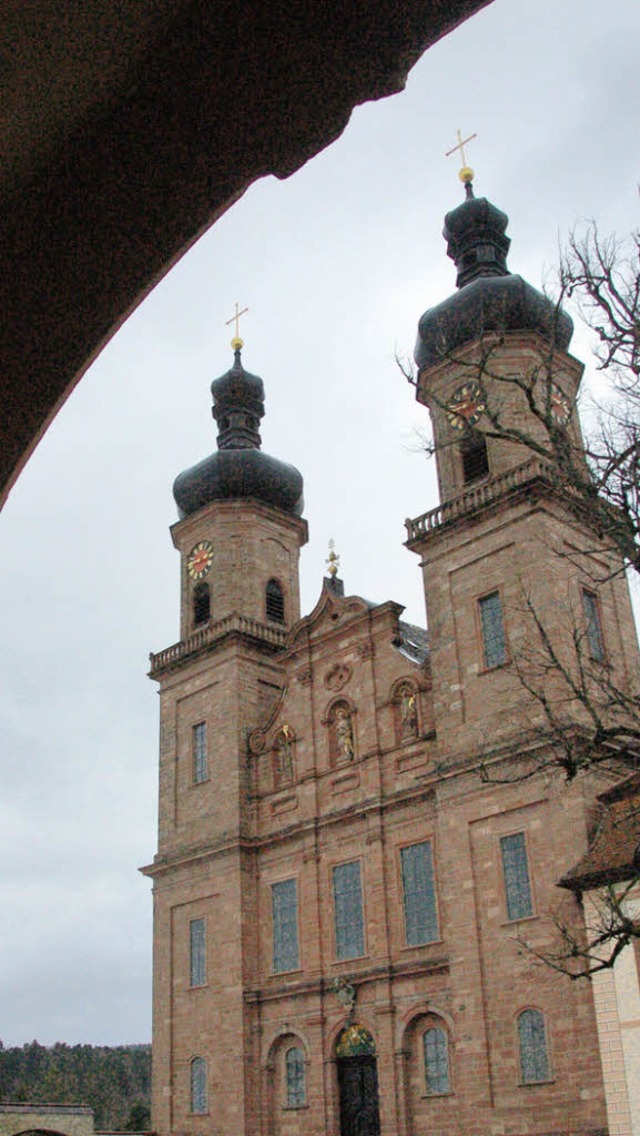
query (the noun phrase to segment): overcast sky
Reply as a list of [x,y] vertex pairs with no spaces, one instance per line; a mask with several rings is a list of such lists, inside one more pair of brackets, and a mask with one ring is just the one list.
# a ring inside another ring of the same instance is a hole
[[[463,199],[455,158],[444,159],[458,129],[479,134],[466,155],[476,171],[475,188],[510,214],[511,266],[538,287],[557,259],[557,238],[582,217],[596,216],[603,229],[625,233],[638,222],[638,0],[603,5],[595,0],[497,0],[424,55],[401,95],[357,109],[343,137],[287,181],[261,180],[180,262],[106,347],[50,429],[15,488],[0,520],[5,641],[0,689],[2,784],[0,800],[0,1038],[9,1046],[32,1040],[112,1044],[151,1040],[151,884],[136,872],[156,852],[157,694],[146,674],[148,656],[178,639],[179,565],[167,528],[177,518],[170,488],[177,473],[207,455],[216,445],[208,385],[232,364],[226,320],[237,301],[251,309],[242,324],[244,364],[266,382],[263,448],[302,470],[311,540],[301,556],[303,613],[319,596],[329,538],[335,539],[347,592],[406,604],[406,618],[424,623],[418,562],[403,546],[404,520],[437,504],[434,470],[417,448],[415,435],[427,416],[393,362],[394,351],[412,351],[419,315],[454,289],[455,275],[441,236],[444,213]],[[573,352],[587,359],[588,341],[583,334],[574,338]]]

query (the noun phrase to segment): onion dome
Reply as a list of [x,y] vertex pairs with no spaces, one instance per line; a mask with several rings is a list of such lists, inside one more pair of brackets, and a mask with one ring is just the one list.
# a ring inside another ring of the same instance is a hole
[[519,276],[509,272],[506,259],[511,244],[506,232],[509,217],[485,198],[475,198],[470,179],[465,184],[466,200],[446,215],[443,235],[447,243],[447,254],[456,263],[458,291],[442,303],[424,313],[420,320],[414,356],[420,370],[440,361],[465,344],[480,338],[485,333],[525,330],[537,332],[552,340],[559,349],[567,350],[574,327],[571,318],[550,300]]
[[181,520],[216,500],[227,500],[251,498],[299,516],[303,509],[303,479],[298,470],[262,452],[259,425],[264,413],[264,387],[262,379],[245,371],[241,359],[241,341],[235,339],[234,362],[231,369],[211,384],[213,400],[212,414],[218,425],[217,451],[201,462],[180,474],[175,480],[173,492]]

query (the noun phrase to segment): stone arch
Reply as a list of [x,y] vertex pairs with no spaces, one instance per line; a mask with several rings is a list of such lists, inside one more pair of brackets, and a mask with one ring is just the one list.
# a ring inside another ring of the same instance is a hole
[[[26,1129],[21,1129],[16,1131],[15,1136],[68,1136],[60,1130],[45,1128],[28,1128]],[[37,1105],[34,1105],[34,1110],[37,1110]]]
[[425,1001],[409,1009],[398,1024],[396,1032],[396,1048],[405,1052],[407,1036],[413,1024],[419,1019],[428,1017],[441,1018],[445,1023],[452,1037],[454,1029],[453,1019],[450,1014],[439,1005],[429,1001]]
[[305,1032],[299,1029],[297,1024],[295,1028],[287,1026],[274,1029],[269,1035],[265,1043],[263,1051],[263,1059],[265,1066],[269,1065],[278,1049],[282,1039],[295,1038],[304,1049],[308,1061],[311,1049],[309,1040]]
[[[325,1060],[332,1061],[336,1061],[336,1047],[338,1039],[347,1025],[347,1019],[344,1017],[331,1027],[327,1028],[326,1041]],[[363,1014],[356,1008],[354,1020],[355,1024],[366,1029],[368,1033],[372,1036],[377,1047],[375,1027],[366,1014]]]
[[411,1131],[429,1131],[434,1125],[448,1127],[453,1118],[454,1064],[454,1040],[451,1017],[439,1008],[428,1003],[412,1009],[400,1027],[399,1047],[402,1055],[403,1085],[406,1113]]
[[345,764],[356,759],[357,755],[357,741],[355,725],[356,710],[351,700],[345,697],[337,697],[329,704],[324,720],[328,727],[329,737],[329,758],[331,766]]
[[377,1056],[377,1050],[374,1037],[370,1030],[362,1022],[354,1021],[339,1028],[334,1041],[334,1049],[336,1057]]
[[393,684],[391,695],[391,701],[393,708],[393,712],[395,739],[397,744],[414,739],[418,737],[420,728],[419,689],[417,682],[411,677],[402,677]]
[[[309,1081],[311,1067],[309,1041],[297,1028],[285,1027],[272,1034],[266,1051],[265,1074],[265,1086],[267,1105],[269,1112],[269,1132],[277,1136],[304,1136],[310,1088]],[[302,1063],[302,1071],[299,1067],[300,1062],[294,1062],[298,1077],[294,1086],[291,1079],[292,1064],[287,1061],[288,1055],[296,1051],[300,1052]]]

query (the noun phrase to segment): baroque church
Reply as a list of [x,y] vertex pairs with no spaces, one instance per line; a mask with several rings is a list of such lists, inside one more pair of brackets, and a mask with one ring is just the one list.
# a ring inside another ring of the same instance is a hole
[[[444,234],[457,269],[457,292],[420,318],[416,348],[416,397],[431,412],[441,503],[407,523],[406,548],[420,559],[429,632],[402,621],[402,605],[346,595],[333,559],[314,610],[300,616],[299,553],[307,538],[300,472],[260,451],[264,382],[245,370],[236,336],[233,366],[211,386],[218,451],[178,476],[173,489],[179,518],[170,531],[181,561],[181,640],[151,657],[151,677],[160,684],[159,850],[147,872],[154,892],[153,1127],[162,1136],[396,1136],[482,1134],[612,1133],[592,984],[567,978],[535,960],[555,945],[554,911],[579,932],[583,915],[576,893],[556,886],[587,851],[600,779],[576,778],[569,786],[546,766],[540,704],[521,677],[532,615],[559,630],[565,610],[579,611],[592,660],[608,667],[621,685],[637,685],[639,657],[625,575],[612,572],[598,589],[583,564],[597,539],[561,496],[539,460],[488,428],[499,402],[502,420],[526,429],[529,410],[519,386],[504,379],[539,367],[554,336],[554,379],[546,394],[558,423],[581,445],[575,401],[583,366],[568,353],[572,321],[507,266],[507,216],[475,193],[467,170],[464,201],[446,216]],[[495,331],[490,373],[472,378],[482,342]]]

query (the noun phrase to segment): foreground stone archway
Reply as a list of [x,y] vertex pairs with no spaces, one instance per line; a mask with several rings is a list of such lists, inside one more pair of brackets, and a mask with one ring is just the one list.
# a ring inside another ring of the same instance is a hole
[[4,0],[3,11],[4,40],[12,46],[11,61],[2,75],[3,122],[0,131],[4,164],[0,176],[2,313],[0,368],[5,423],[0,441],[0,503],[45,429],[90,363],[132,310],[185,251],[257,178],[270,173],[284,178],[339,136],[357,104],[401,90],[409,70],[427,48],[489,0],[354,0],[344,5],[275,4],[270,0],[248,4],[242,0],[122,0],[117,6],[86,0],[72,22],[64,18],[64,1],[33,0],[27,22],[21,0]]

